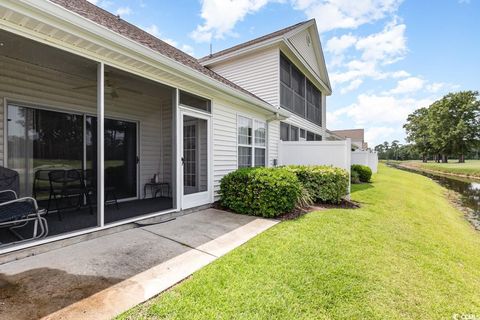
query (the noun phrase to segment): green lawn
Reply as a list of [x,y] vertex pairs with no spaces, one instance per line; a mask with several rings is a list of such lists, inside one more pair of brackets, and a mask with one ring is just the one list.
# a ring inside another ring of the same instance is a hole
[[480,236],[444,198],[444,189],[425,177],[381,165],[372,185],[354,185],[352,198],[362,203],[362,208],[354,210],[336,209],[314,212],[296,220],[281,223],[196,273],[189,279],[158,297],[123,314],[119,319],[425,319],[451,319],[453,314],[474,314],[480,317]]
[[471,176],[480,178],[480,160],[468,160],[464,163],[459,163],[455,160],[449,160],[449,163],[440,163],[430,162],[426,163],[418,162],[407,162],[407,163],[424,169],[436,171],[453,174],[457,174]]

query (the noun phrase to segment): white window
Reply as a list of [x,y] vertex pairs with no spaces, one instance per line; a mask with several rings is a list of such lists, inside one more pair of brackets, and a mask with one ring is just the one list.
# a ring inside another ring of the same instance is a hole
[[266,166],[266,139],[267,131],[265,122],[241,116],[238,116],[237,122],[238,136],[238,168],[256,166]]

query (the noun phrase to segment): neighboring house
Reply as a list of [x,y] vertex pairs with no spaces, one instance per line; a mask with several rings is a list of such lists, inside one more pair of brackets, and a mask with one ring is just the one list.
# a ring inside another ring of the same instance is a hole
[[364,129],[347,129],[343,130],[332,130],[331,132],[334,136],[339,137],[343,139],[350,138],[352,143],[352,146],[356,146],[359,149],[364,150],[368,149],[368,145],[364,140]]
[[[271,166],[277,164],[279,140],[321,140],[330,136],[326,130],[326,96],[332,94],[315,20],[301,23],[198,60],[85,0],[4,0],[0,4],[0,98],[4,106],[0,110],[0,164],[19,173],[20,196],[33,196],[43,206],[58,214],[47,214],[50,236],[40,242],[52,241],[164,214],[213,203],[217,199],[220,181],[223,176],[239,167],[254,166]],[[7,246],[15,240],[5,229],[0,229],[0,253],[15,250],[36,243],[25,242]],[[53,178],[52,171],[81,171],[79,181],[74,174],[61,182]],[[85,187],[79,192],[79,183]]]

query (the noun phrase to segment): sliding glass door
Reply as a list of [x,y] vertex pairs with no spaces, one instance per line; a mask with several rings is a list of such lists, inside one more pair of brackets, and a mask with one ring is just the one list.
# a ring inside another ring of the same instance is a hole
[[[133,122],[105,118],[104,126],[105,174],[105,189],[112,191],[117,199],[137,198],[137,168],[138,164],[137,149],[137,123]],[[96,117],[86,116],[86,168],[96,170],[97,148],[97,121]]]
[[[97,117],[25,107],[12,104],[8,106],[8,137],[7,166],[20,174],[20,196],[33,196],[39,200],[48,199],[50,190],[48,172],[54,170],[67,170],[71,169],[84,170],[91,183],[96,184],[95,180],[97,168]],[[114,191],[116,199],[137,198],[137,123],[126,121],[105,118],[105,188]]]
[[18,172],[20,180],[20,196],[34,196],[39,200],[48,199],[49,191],[48,170],[54,170],[83,169],[83,115],[56,112],[23,107],[9,104],[7,125],[8,133],[8,152],[7,163],[8,167]]

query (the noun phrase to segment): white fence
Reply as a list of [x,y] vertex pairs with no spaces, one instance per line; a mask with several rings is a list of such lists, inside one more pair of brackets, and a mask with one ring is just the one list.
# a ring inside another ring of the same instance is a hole
[[[278,155],[279,165],[329,165],[345,169],[346,169],[350,175],[351,163],[351,139],[347,139],[342,141],[303,141],[287,142],[279,141]],[[349,185],[347,199],[350,199],[350,178],[349,181]]]
[[357,164],[364,165],[370,167],[373,173],[377,173],[378,161],[378,155],[376,152],[364,151],[353,151],[351,154],[351,163],[353,164]]
[[278,152],[279,165],[330,165],[345,169],[350,173],[351,159],[351,139],[339,141],[304,141],[286,142],[280,141]]

